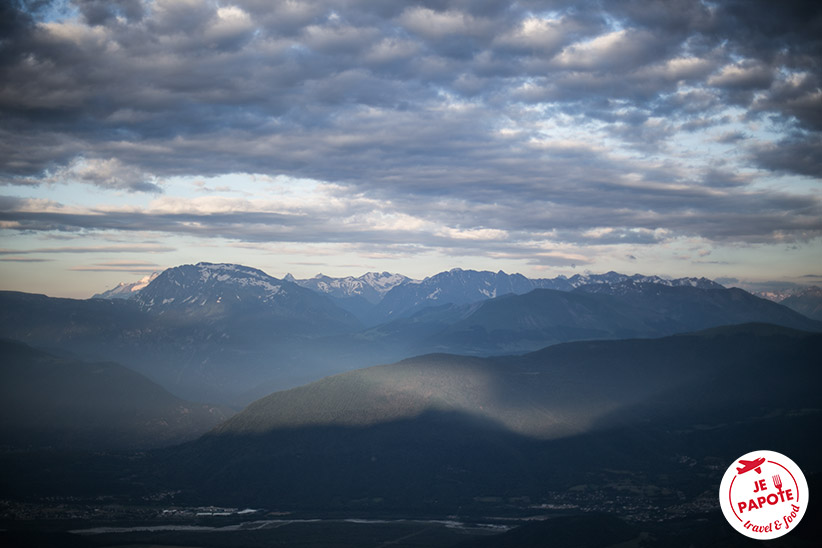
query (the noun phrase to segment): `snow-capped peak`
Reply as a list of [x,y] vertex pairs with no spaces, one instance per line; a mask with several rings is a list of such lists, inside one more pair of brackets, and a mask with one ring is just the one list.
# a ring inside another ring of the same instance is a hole
[[227,306],[233,304],[248,302],[269,302],[282,292],[282,282],[257,269],[233,264],[219,264],[202,262],[195,265],[184,265],[168,269],[161,274],[134,298],[146,309],[215,305]]
[[154,272],[145,276],[136,282],[129,283],[125,282],[120,282],[116,287],[95,295],[91,298],[108,299],[128,299],[146,287],[151,282],[159,276],[161,272]]
[[361,297],[373,303],[379,302],[386,293],[395,287],[413,281],[408,278],[399,274],[394,274],[386,272],[369,272],[359,277],[334,278],[320,274],[309,279],[295,280],[295,283],[312,290],[338,298]]

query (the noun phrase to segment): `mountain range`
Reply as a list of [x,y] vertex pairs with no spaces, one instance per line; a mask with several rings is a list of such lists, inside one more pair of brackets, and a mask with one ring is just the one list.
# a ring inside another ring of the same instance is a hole
[[655,284],[674,287],[679,286],[697,287],[705,289],[715,289],[723,287],[706,279],[687,278],[672,280],[639,275],[629,276],[612,272],[600,275],[576,275],[570,278],[562,276],[551,279],[530,279],[520,274],[507,274],[501,271],[496,273],[457,269],[452,270],[435,275],[415,284],[404,284],[389,292],[376,308],[375,318],[381,322],[392,319],[407,317],[422,309],[443,304],[468,304],[511,294],[522,295],[537,289],[550,289],[562,291],[571,291],[580,287],[595,286],[609,286],[629,282]]
[[[765,322],[808,331],[822,330],[822,325],[783,306],[704,279],[665,280],[661,278],[613,273],[534,281],[517,274],[451,270],[418,282],[391,274],[368,275],[341,283],[314,278],[314,289],[240,265],[201,263],[170,268],[156,276],[142,289],[130,291],[130,298],[76,300],[0,291],[0,335],[58,354],[69,353],[88,361],[114,361],[145,375],[182,399],[241,406],[271,392],[304,384],[332,374],[433,352],[486,355],[530,352],[552,344],[576,340],[656,337],[734,323]],[[340,304],[353,297],[366,304],[368,319],[347,310]],[[377,317],[394,318],[372,325]]]
[[[604,274],[578,274],[571,277],[559,276],[549,279],[530,279],[520,274],[508,274],[502,271],[497,272],[466,270],[456,268],[417,281],[400,274],[370,272],[358,277],[335,278],[319,274],[313,278],[297,279],[288,273],[283,279],[332,298],[337,305],[355,315],[368,327],[394,319],[407,317],[424,308],[445,304],[467,304],[509,294],[524,294],[536,289],[550,289],[569,291],[584,286],[606,286],[629,283],[650,283],[674,287],[685,286],[717,290],[721,285],[705,278],[666,279],[657,276],[627,275],[611,272]],[[134,283],[123,282],[114,288],[95,295],[91,298],[140,298],[138,294],[160,274],[155,273]],[[214,265],[229,268],[248,268],[235,265]]]
[[[285,277],[300,285],[334,298],[338,305],[353,313],[369,327],[389,320],[408,316],[423,308],[445,303],[466,304],[511,293],[524,294],[536,289],[550,289],[570,291],[583,286],[608,288],[617,285],[624,287],[639,284],[654,284],[672,287],[694,287],[704,289],[720,289],[722,285],[706,278],[689,277],[672,279],[638,274],[628,275],[612,272],[601,274],[576,274],[570,277],[560,275],[554,278],[527,278],[519,274],[454,269],[420,280],[415,280],[398,274],[382,273],[368,273],[360,277],[332,278],[321,274],[309,279],[295,279],[289,275]],[[792,290],[789,294],[755,294],[759,297],[776,302],[813,319],[822,321],[822,290],[815,286]],[[398,288],[384,304],[379,304],[394,287]]]
[[688,285],[664,285],[651,282],[624,281],[611,284],[583,285],[571,291],[537,289],[523,295],[512,294],[467,305],[447,305],[425,309],[410,317],[381,325],[364,332],[373,340],[386,340],[398,345],[407,345],[411,354],[440,351],[478,355],[500,354],[531,351],[560,342],[589,339],[612,339],[636,337],[655,337],[744,322],[765,322],[801,329],[818,330],[817,323],[775,303],[757,298],[739,289],[709,289]]

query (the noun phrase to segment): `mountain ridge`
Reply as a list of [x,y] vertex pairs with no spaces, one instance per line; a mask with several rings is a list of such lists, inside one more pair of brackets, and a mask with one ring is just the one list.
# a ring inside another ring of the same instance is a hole
[[536,289],[523,295],[511,294],[466,305],[446,305],[426,308],[409,317],[381,324],[363,333],[371,340],[385,340],[408,344],[410,353],[449,352],[475,355],[495,355],[533,351],[548,345],[582,339],[614,339],[630,337],[656,337],[743,322],[767,322],[810,331],[822,331],[822,324],[777,304],[751,295],[739,289],[706,289],[689,285],[665,285],[627,281],[620,284],[609,285],[603,284],[582,286],[570,291],[550,289]]
[[[518,356],[477,357],[454,354],[436,353],[413,357],[391,364],[375,366],[337,374],[306,385],[274,393],[251,404],[243,411],[215,428],[209,435],[261,433],[278,428],[292,429],[308,426],[365,426],[417,416],[427,411],[468,412],[506,427],[518,433],[543,438],[578,431],[578,425],[558,425],[565,415],[590,405],[592,401],[606,401],[596,412],[601,418],[617,410],[605,400],[621,400],[623,406],[691,384],[701,375],[715,378],[716,366],[727,369],[741,367],[757,355],[756,347],[768,348],[771,341],[796,344],[810,343],[822,349],[822,334],[761,323],[745,323],[656,338],[578,341],[558,344]],[[653,387],[638,390],[631,385],[640,379]],[[506,381],[488,382],[488,376],[499,376]],[[721,344],[729,344],[721,353],[712,351]],[[589,425],[597,421],[592,415],[582,421]],[[535,392],[542,403],[532,406]],[[653,356],[671,356],[662,363]],[[547,423],[541,425],[533,421],[534,416]]]
[[[434,354],[347,373],[265,397],[198,440],[171,450],[167,462],[203,463],[207,474],[194,475],[181,466],[171,469],[183,488],[228,502],[249,501],[275,506],[385,509],[481,508],[481,499],[541,501],[554,501],[557,493],[574,493],[573,486],[594,484],[647,505],[648,497],[674,505],[711,488],[718,479],[718,463],[732,462],[752,433],[761,432],[756,439],[795,455],[813,469],[819,464],[818,443],[808,444],[807,433],[822,417],[815,386],[822,378],[815,360],[822,348],[822,335],[754,323],[660,338],[577,342],[555,345],[528,355],[486,358]],[[774,375],[774,363],[779,363],[779,383],[761,381]],[[665,488],[678,496],[668,498],[659,492]]]
[[0,428],[4,446],[25,450],[44,448],[77,450],[146,449],[176,444],[196,438],[232,414],[227,408],[185,401],[175,397],[157,384],[132,370],[112,362],[92,362],[62,358],[10,339],[0,339],[0,354],[4,359],[0,371],[0,408]]
[[810,318],[822,321],[822,288],[814,285],[787,297],[779,303],[790,308]]
[[[657,283],[665,285],[690,285],[698,287],[723,287],[718,283],[703,277],[664,278],[659,276],[638,274],[628,275],[612,271],[600,274],[576,274],[570,277],[559,275],[553,278],[530,278],[518,273],[508,274],[501,270],[496,271],[454,268],[425,277],[423,280],[414,279],[398,273],[382,272],[368,272],[358,277],[351,276],[335,277],[318,274],[311,278],[298,279],[287,273],[282,279],[327,295],[339,298],[360,296],[375,304],[394,288],[407,284],[416,285],[431,285],[446,277],[477,276],[488,285],[493,285],[487,281],[494,278],[505,280],[512,285],[519,285],[526,289],[544,288],[564,290],[571,290],[583,285],[616,283],[629,280],[635,282]],[[96,294],[91,298],[121,298],[125,287],[129,292],[137,293],[161,273],[156,272],[136,282],[121,282],[114,288]],[[226,266],[252,270],[268,277],[263,271],[250,267],[229,263],[221,263]],[[499,296],[507,292],[495,293],[488,289],[486,293],[479,293],[487,297]],[[202,265],[219,263],[202,263],[196,263]]]
[[400,274],[394,274],[387,272],[369,272],[359,277],[347,276],[340,279],[319,274],[310,279],[294,279],[292,275],[292,280],[299,285],[330,296],[341,299],[347,298],[360,297],[373,304],[377,303],[393,288],[408,283],[417,283],[419,282]]
[[[391,320],[408,317],[425,308],[445,304],[464,305],[501,296],[509,293],[524,294],[536,289],[551,289],[571,291],[584,286],[611,286],[615,284],[638,283],[707,288],[722,288],[720,284],[704,278],[684,278],[668,279],[653,275],[626,275],[612,271],[602,274],[576,274],[569,278],[561,275],[554,278],[528,278],[518,273],[508,274],[501,270],[497,272],[455,268],[432,275],[421,280],[415,280],[400,274],[370,272],[358,277],[335,278],[320,274],[308,279],[296,279],[289,273],[281,280],[269,276],[262,271],[245,266],[225,264],[224,269],[234,269],[247,275],[251,272],[259,279],[265,279],[271,284],[293,283],[329,298],[339,307],[351,314],[367,327],[372,327]],[[151,293],[149,285],[126,296],[145,303],[150,299],[141,295]],[[118,289],[121,285],[105,293],[113,292],[112,298],[124,296]],[[170,270],[188,267],[184,265]],[[104,297],[104,292],[95,297]]]
[[[168,311],[180,311],[218,315],[229,312],[235,307],[247,312],[253,309],[262,309],[278,315],[286,314],[290,319],[311,320],[310,315],[320,315],[349,328],[357,327],[356,320],[324,297],[291,282],[275,278],[258,269],[233,264],[200,262],[194,265],[183,265],[165,270],[132,297],[142,309],[162,314]],[[299,316],[300,309],[311,314]],[[296,305],[293,310],[286,310],[287,305]]]

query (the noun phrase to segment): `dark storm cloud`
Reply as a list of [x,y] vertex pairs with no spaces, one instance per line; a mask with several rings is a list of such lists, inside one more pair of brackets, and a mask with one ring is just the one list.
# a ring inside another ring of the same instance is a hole
[[[414,4],[332,0],[285,2],[246,0],[220,3],[173,0],[77,1],[77,19],[57,24],[46,17],[48,5],[17,2],[0,9],[0,89],[0,183],[14,185],[59,184],[66,180],[114,190],[162,192],[162,178],[177,175],[206,177],[233,172],[283,174],[333,182],[350,195],[365,194],[417,218],[456,227],[501,229],[525,241],[531,232],[554,232],[561,241],[581,243],[655,243],[679,234],[742,242],[819,236],[819,201],[783,193],[750,190],[751,180],[733,170],[752,168],[820,177],[822,98],[820,94],[821,10],[809,2],[675,1],[552,2],[430,1]],[[246,240],[385,242],[377,230],[340,230],[334,219],[314,225],[297,215],[260,212],[195,214],[30,212],[12,208],[2,215],[25,230],[151,230],[215,235]],[[615,146],[650,156],[664,154],[679,135],[731,124],[728,105],[743,109],[745,120],[781,128],[782,139],[768,143],[736,128],[711,141],[739,146],[748,163],[688,171],[681,160],[637,158],[611,152]],[[449,239],[428,238],[426,245],[451,245]],[[413,232],[391,235],[411,244]],[[545,123],[565,119],[564,127],[545,127]]]

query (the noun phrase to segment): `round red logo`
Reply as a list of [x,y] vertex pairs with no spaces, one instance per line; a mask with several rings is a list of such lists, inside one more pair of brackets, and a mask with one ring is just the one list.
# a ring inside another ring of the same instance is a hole
[[807,507],[809,496],[807,482],[801,470],[791,459],[777,452],[761,450],[751,452],[738,458],[726,471],[721,483],[719,493],[720,505],[727,520],[737,531],[751,538],[764,540],[778,538],[793,530],[802,518]]

